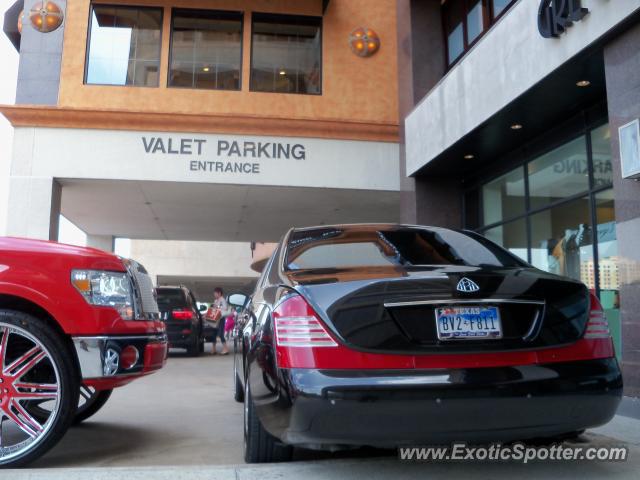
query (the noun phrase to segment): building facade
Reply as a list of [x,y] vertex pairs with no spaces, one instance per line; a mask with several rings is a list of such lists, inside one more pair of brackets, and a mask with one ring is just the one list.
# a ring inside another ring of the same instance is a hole
[[625,374],[627,395],[640,396],[640,186],[625,167],[640,161],[637,129],[640,107],[640,1],[483,0],[405,1],[398,2],[400,57],[400,116],[405,119],[401,166],[407,178],[402,185],[403,214],[406,220],[472,229],[482,233],[539,268],[581,280],[599,295],[607,314]]
[[399,215],[397,65],[395,1],[352,0],[171,0],[105,0],[49,1],[29,0],[16,2],[5,14],[5,31],[21,53],[16,105],[0,107],[15,129],[7,230],[10,235],[55,239],[59,212],[87,233],[90,244],[108,248],[115,238],[230,242],[277,241],[290,225],[364,220],[396,220]]

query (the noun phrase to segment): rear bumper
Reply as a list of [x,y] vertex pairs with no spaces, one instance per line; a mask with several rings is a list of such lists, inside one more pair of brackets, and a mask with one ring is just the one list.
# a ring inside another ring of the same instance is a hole
[[349,371],[294,369],[283,371],[283,383],[286,387],[275,404],[258,406],[258,412],[265,427],[285,443],[316,448],[345,445],[367,445],[379,447],[448,443],[456,441],[475,442],[503,442],[553,436],[602,425],[614,416],[622,394],[622,377],[616,359],[605,359],[541,365],[446,370],[376,371]]
[[[165,334],[157,335],[133,336],[111,336],[77,337],[72,338],[82,375],[83,383],[100,389],[117,387],[125,384],[138,377],[152,373],[163,367],[166,361],[168,349],[168,342]],[[119,355],[126,347],[133,347],[138,353],[136,361],[129,368],[125,368],[119,361]],[[113,361],[114,356],[118,361],[115,365]],[[112,358],[111,363],[106,358]]]

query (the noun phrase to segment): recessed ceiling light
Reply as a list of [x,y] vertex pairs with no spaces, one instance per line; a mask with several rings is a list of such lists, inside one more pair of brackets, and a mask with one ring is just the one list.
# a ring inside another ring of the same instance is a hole
[[591,82],[588,80],[583,80],[579,81],[575,84],[579,87],[583,87],[581,88],[587,87],[591,85]]
[[473,159],[476,157],[472,154],[468,154],[464,156],[464,159],[469,160]]
[[278,73],[282,76],[286,75],[286,71],[284,70],[282,70]]
[[513,130],[521,130],[523,127],[523,125],[519,124],[514,124],[509,127]]
[[210,68],[208,67],[203,67],[203,71],[205,72],[209,72],[210,70]]

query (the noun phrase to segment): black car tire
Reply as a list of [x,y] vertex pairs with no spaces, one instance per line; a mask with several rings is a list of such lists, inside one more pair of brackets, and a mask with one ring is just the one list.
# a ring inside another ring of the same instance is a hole
[[234,367],[233,371],[234,379],[234,400],[242,404],[245,398],[244,391],[242,384],[238,375],[237,366],[236,360],[234,358]]
[[199,354],[201,354],[201,355],[205,353],[205,347],[206,339],[204,335],[204,333],[202,333],[200,337],[199,350]]
[[78,407],[76,414],[73,420],[73,425],[77,425],[81,423],[94,415],[104,406],[111,396],[113,392],[113,389],[107,390],[97,391],[82,405]]
[[193,339],[191,343],[187,348],[187,352],[189,356],[195,357],[199,357],[201,355],[202,351],[202,346],[201,337],[198,335],[193,337]]
[[293,451],[293,447],[283,444],[265,430],[256,414],[254,404],[250,394],[249,384],[246,380],[244,396],[245,397],[244,418],[244,444],[245,462],[250,463],[262,463],[285,462],[292,460]]
[[44,321],[36,317],[22,312],[10,310],[0,310],[0,322],[28,333],[45,347],[48,353],[48,359],[57,371],[59,386],[59,407],[51,424],[34,446],[13,458],[5,460],[0,459],[0,468],[14,468],[23,466],[38,459],[58,443],[65,434],[73,421],[78,403],[79,389],[79,374],[72,360],[73,356],[69,343],[55,330]]

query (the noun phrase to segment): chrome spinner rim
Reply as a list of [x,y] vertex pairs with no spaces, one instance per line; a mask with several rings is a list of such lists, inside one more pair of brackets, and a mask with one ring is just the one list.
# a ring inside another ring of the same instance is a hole
[[[4,464],[23,456],[37,447],[46,437],[60,413],[61,388],[59,371],[49,350],[34,336],[26,330],[16,325],[0,322],[0,464]],[[33,405],[39,405],[44,403],[48,405],[46,418],[37,418],[29,411]]]

